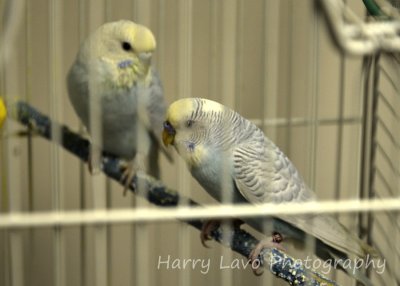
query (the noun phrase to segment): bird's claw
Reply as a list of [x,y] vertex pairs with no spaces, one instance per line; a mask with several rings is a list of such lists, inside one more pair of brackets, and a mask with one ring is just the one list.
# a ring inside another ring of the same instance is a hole
[[[207,220],[209,221],[205,221],[202,227],[200,235],[202,245],[207,248],[209,248],[209,247],[206,243],[206,241],[211,240],[211,233],[219,228],[221,224],[221,220]],[[240,229],[240,226],[244,223],[243,221],[238,219],[235,219],[231,222],[234,229]]]
[[[284,247],[280,244],[283,240],[283,236],[279,233],[277,232],[273,232],[272,237],[262,240],[258,243],[250,253],[249,258],[250,262],[257,260],[259,260],[260,263],[257,265],[262,265],[263,260],[260,255],[263,249],[266,248],[275,248],[282,251],[286,251]],[[253,272],[256,276],[258,276],[262,275],[263,271],[259,272],[260,267],[256,268],[252,268]]]
[[[146,159],[147,161],[147,156],[142,154],[143,153],[137,153],[134,159],[129,161],[122,161],[119,166],[121,171],[122,171],[122,175],[120,179],[120,182],[124,184],[123,195],[126,196],[126,194],[129,188],[132,184],[131,183],[133,179],[138,173],[140,171],[146,172],[147,168]],[[135,189],[136,187],[134,183],[133,184],[133,188]]]
[[124,187],[123,192],[123,196],[126,196],[128,190],[130,186],[132,179],[135,177],[136,173],[136,169],[133,165],[132,162],[124,162],[120,164],[120,168],[122,172],[121,179],[120,177],[120,182],[123,183]]
[[280,233],[276,232],[273,232],[272,235],[272,242],[279,244],[283,241],[283,237]]
[[209,248],[209,247],[206,243],[206,241],[211,240],[211,233],[219,228],[221,221],[217,220],[208,220],[203,223],[200,235],[201,242],[204,247]]

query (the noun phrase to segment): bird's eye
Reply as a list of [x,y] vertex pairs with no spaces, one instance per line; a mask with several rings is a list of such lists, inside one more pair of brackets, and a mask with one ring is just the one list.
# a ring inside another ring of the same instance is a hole
[[189,120],[186,122],[186,126],[190,128],[191,127],[193,126],[194,122],[193,120]]
[[126,51],[131,51],[132,49],[132,47],[130,43],[128,42],[122,42],[122,48]]
[[164,124],[164,128],[171,128],[172,127],[169,121],[165,121]]

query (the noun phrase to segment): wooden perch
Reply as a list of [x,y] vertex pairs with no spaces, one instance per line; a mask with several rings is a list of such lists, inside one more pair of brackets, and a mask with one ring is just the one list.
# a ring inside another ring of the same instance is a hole
[[[52,121],[46,116],[42,114],[26,103],[19,101],[8,107],[8,111],[9,116],[30,128],[30,131],[58,144],[85,162],[88,162],[90,144],[88,140],[83,138],[78,134],[72,131],[67,127]],[[297,260],[289,256],[285,253],[277,249],[264,249],[261,260],[263,265],[276,276],[286,281],[291,285],[338,285],[337,283],[310,269],[308,269]],[[147,200],[156,205],[163,207],[174,207],[178,205],[180,198],[179,194],[175,191],[170,189],[154,178],[142,173],[138,173],[136,177],[130,182],[130,190],[135,193],[135,186],[145,187]],[[232,250],[248,258],[251,251],[259,241],[246,231],[236,228],[231,230],[231,240],[228,244]],[[119,182],[122,175],[120,168],[119,159],[109,154],[103,153],[102,163],[103,165],[103,172],[109,177]],[[227,240],[223,238],[223,231],[220,229],[211,233],[212,238],[222,244],[227,245]],[[52,141],[52,130],[56,130],[58,127],[61,131],[61,137],[60,142]],[[197,229],[201,230],[203,222],[199,220],[184,221]],[[191,205],[199,205],[191,200],[186,200]]]

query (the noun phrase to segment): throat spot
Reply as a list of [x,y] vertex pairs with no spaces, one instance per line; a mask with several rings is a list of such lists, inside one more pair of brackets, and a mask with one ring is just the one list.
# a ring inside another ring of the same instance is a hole
[[119,68],[124,69],[129,67],[133,65],[133,64],[132,60],[125,60],[120,62],[119,61],[118,66]]
[[195,143],[191,142],[188,142],[187,147],[190,152],[193,152],[195,148]]

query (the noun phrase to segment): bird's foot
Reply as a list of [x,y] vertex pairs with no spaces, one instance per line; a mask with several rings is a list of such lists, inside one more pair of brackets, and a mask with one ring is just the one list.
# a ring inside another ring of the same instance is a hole
[[283,237],[280,233],[276,232],[273,232],[272,235],[272,242],[279,244],[283,241]]
[[123,195],[126,196],[128,190],[132,180],[137,174],[138,171],[146,171],[146,166],[145,162],[146,162],[145,156],[143,156],[139,153],[137,153],[134,159],[129,161],[122,161],[119,166],[121,171],[122,171],[122,175],[120,181],[124,184]]
[[[249,259],[251,262],[256,260],[260,260],[260,254],[264,248],[275,248],[282,251],[286,251],[284,247],[280,244],[283,240],[284,239],[282,235],[281,234],[277,232],[273,232],[271,237],[269,237],[260,241],[251,252],[249,256]],[[259,271],[260,267],[256,268],[252,268],[253,272],[256,276],[262,275],[260,274],[264,273]],[[262,263],[258,263],[257,265],[262,265]]]
[[[208,220],[204,222],[201,230],[200,235],[201,242],[204,247],[209,248],[209,247],[206,243],[206,241],[211,240],[211,233],[219,228],[222,222],[221,220]],[[238,219],[233,219],[232,222],[233,228],[240,228],[240,226],[244,223],[243,221]]]
[[123,192],[123,196],[126,196],[128,190],[131,182],[134,177],[135,177],[137,169],[134,165],[134,162],[132,161],[122,161],[119,166],[121,171],[122,171],[122,175],[120,181],[124,186]]
[[208,220],[203,223],[200,235],[201,242],[204,247],[209,248],[209,247],[206,243],[206,241],[211,240],[211,236],[210,236],[212,232],[218,229],[221,223],[221,221],[219,220]]

